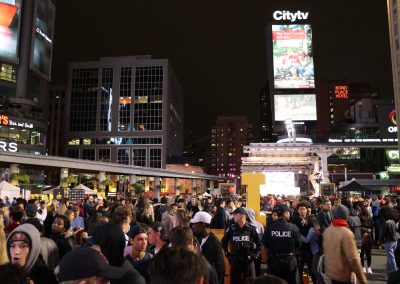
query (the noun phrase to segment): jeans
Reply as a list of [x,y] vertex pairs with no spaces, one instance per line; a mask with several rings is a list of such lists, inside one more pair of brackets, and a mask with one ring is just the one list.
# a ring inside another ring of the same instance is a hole
[[385,243],[384,242],[384,246],[387,256],[387,261],[386,270],[388,275],[392,272],[397,270],[397,267],[395,259],[395,251],[397,247],[397,241],[393,241]]

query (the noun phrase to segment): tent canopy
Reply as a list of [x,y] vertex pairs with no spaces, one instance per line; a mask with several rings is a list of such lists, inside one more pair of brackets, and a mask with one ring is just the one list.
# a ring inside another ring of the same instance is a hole
[[60,185],[57,185],[56,187],[43,191],[43,194],[53,194],[54,190],[56,189],[60,189]]
[[20,188],[9,183],[5,181],[1,181],[3,182],[0,182],[0,198],[3,198],[7,196],[11,201],[14,197],[16,198],[20,197]]
[[77,185],[74,189],[83,189],[85,190],[85,194],[98,194],[95,191],[86,186],[82,184]]
[[363,186],[356,181],[352,181],[347,185],[338,189],[338,191],[348,192],[353,191],[371,191],[373,190],[367,187]]

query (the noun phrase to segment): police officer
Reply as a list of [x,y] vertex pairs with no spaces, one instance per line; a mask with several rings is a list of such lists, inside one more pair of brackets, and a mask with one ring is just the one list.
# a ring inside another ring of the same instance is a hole
[[290,212],[288,206],[284,204],[279,204],[276,209],[278,216],[278,220],[269,225],[264,233],[262,241],[268,252],[268,263],[269,273],[285,280],[290,284],[300,284],[301,282],[295,254],[301,245],[301,239],[299,230],[297,226],[287,221],[290,219]]
[[[254,260],[260,257],[261,251],[262,250],[261,241],[254,226],[249,223],[246,218],[248,218],[247,213],[244,208],[240,207],[233,211],[234,217],[234,223],[229,226],[221,240],[222,246],[230,263],[230,284],[243,283],[244,278],[249,277],[255,277],[255,271]],[[228,249],[228,244],[232,245],[230,251]]]

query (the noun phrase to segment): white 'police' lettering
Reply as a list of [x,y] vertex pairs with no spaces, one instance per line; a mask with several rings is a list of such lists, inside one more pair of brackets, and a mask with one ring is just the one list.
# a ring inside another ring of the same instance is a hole
[[233,236],[233,241],[235,242],[246,241],[250,241],[250,237],[248,236]]
[[271,231],[271,235],[272,237],[285,238],[291,238],[292,236],[292,231]]

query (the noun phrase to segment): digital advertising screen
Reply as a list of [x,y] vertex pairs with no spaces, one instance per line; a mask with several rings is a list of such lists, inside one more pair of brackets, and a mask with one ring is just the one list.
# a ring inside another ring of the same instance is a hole
[[313,121],[317,120],[316,101],[316,94],[290,94],[288,95],[274,95],[274,103],[275,117],[275,121],[284,121],[287,119],[291,119],[294,121]]
[[50,79],[51,71],[52,52],[53,42],[54,29],[55,15],[55,6],[53,2],[49,0],[36,0],[35,13],[35,20],[33,46],[33,56],[31,56],[31,68],[42,74],[45,78]]
[[274,78],[274,89],[302,89],[315,88],[313,55],[312,50],[312,34],[311,25],[272,25],[273,58]]
[[7,60],[7,61],[16,62],[17,60],[18,43],[20,22],[21,10],[21,0],[0,0],[0,58]]
[[293,172],[264,172],[265,178],[265,184],[260,185],[260,192],[261,196],[265,196],[270,194],[277,195],[283,195],[287,196],[292,195],[300,195],[300,188],[295,186],[295,176]]

